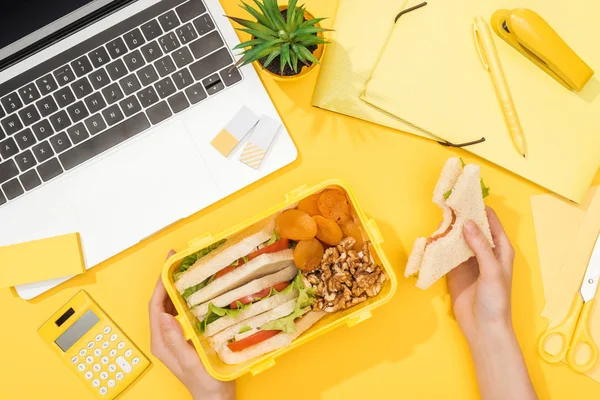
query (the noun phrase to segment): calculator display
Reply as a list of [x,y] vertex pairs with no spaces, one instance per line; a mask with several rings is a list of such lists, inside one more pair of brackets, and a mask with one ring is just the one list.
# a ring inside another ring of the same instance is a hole
[[65,352],[91,329],[95,325],[100,321],[99,317],[92,311],[88,310],[74,323],[63,333],[54,342]]

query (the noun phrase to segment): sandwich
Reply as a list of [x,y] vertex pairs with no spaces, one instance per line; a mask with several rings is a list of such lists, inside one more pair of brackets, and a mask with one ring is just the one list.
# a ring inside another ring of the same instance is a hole
[[433,193],[433,202],[441,208],[443,213],[443,220],[438,229],[428,238],[418,238],[415,242],[405,270],[405,277],[418,275],[416,286],[422,289],[426,289],[453,269],[474,256],[463,237],[463,228],[466,221],[471,220],[478,225],[492,247],[494,246],[485,209],[483,198],[490,192],[481,179],[479,166],[470,164],[465,166],[459,158],[450,158],[445,165]]
[[177,290],[187,302],[189,307],[194,307],[226,292],[253,280],[276,272],[293,264],[293,250],[289,248],[289,240],[280,238],[274,230],[275,226],[275,218],[273,217],[250,227],[228,239],[224,239],[184,258],[173,276]]

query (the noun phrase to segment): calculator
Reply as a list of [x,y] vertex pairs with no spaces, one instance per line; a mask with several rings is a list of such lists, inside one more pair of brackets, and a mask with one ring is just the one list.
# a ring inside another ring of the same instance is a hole
[[86,292],[82,290],[78,293],[39,328],[38,333],[92,391],[96,397],[103,399],[114,399],[130,385],[135,381],[150,364],[149,360],[102,310]]

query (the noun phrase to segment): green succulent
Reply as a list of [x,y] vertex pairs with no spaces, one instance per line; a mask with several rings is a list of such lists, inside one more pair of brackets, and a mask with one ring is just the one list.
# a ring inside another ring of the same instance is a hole
[[307,47],[315,45],[329,43],[317,34],[329,30],[315,26],[319,22],[326,18],[316,18],[304,21],[305,9],[304,5],[297,6],[297,0],[289,0],[286,19],[283,18],[276,0],[253,0],[257,9],[242,1],[241,7],[254,17],[257,21],[252,21],[234,17],[227,17],[244,27],[236,29],[250,34],[252,39],[239,44],[234,49],[243,49],[243,57],[238,61],[237,66],[242,66],[266,57],[263,68],[268,67],[278,56],[280,60],[280,71],[281,75],[288,64],[297,75],[299,62],[309,66],[309,62],[319,64],[318,60]]

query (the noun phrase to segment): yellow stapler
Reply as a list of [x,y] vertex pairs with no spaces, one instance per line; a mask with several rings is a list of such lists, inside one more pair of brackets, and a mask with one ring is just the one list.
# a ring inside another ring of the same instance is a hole
[[492,16],[490,22],[496,34],[570,90],[580,91],[595,73],[569,46],[541,16],[529,9],[520,8],[511,10],[501,9],[496,11]]

